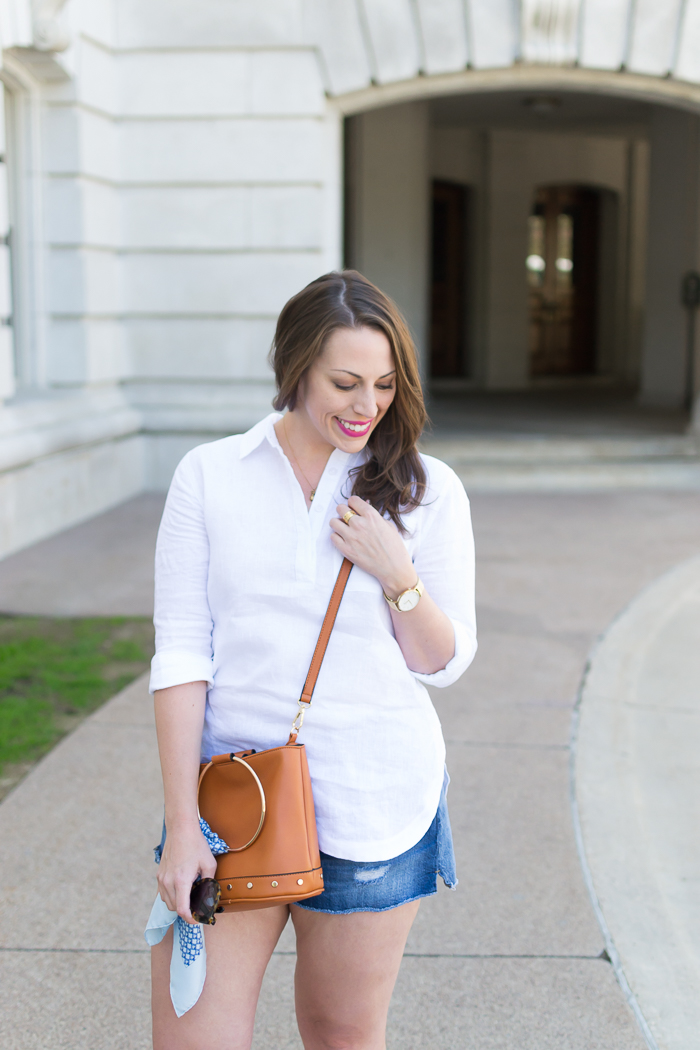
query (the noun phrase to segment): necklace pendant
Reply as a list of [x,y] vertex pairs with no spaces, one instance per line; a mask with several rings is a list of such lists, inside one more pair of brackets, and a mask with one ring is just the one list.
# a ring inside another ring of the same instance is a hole
[[310,496],[310,502],[312,502],[314,498],[316,491],[315,489],[311,491]]

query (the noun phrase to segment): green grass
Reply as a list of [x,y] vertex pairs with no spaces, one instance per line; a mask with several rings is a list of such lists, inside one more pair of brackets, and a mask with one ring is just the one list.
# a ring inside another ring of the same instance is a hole
[[149,620],[129,618],[58,619],[0,616],[0,775],[35,762],[84,717],[146,670],[153,652],[153,627]]

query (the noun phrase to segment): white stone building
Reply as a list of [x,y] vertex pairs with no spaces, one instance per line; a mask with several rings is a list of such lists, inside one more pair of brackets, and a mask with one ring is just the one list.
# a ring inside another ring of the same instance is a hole
[[[609,382],[636,388],[647,403],[679,404],[687,394],[686,316],[679,299],[682,274],[700,268],[700,0],[195,0],[0,0],[0,37],[5,118],[0,213],[0,556],[150,488],[164,487],[178,458],[195,443],[248,427],[268,409],[272,388],[266,357],[277,312],[287,297],[320,273],[349,262],[384,287],[406,311],[423,357],[425,376],[444,386],[519,389],[555,382]],[[571,316],[587,319],[587,345],[562,351]],[[571,292],[571,270],[588,274],[585,292]]]

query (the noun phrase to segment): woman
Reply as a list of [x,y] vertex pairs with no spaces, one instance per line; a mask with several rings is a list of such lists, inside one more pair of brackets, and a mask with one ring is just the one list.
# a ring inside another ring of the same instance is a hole
[[300,741],[306,745],[313,786],[325,891],[301,904],[224,915],[206,931],[207,979],[199,1002],[179,1019],[172,1009],[168,988],[172,934],[153,950],[154,1050],[245,1050],[251,1043],[257,998],[267,963],[291,913],[297,939],[296,1006],[299,1029],[306,1050],[334,1047],[382,1050],[387,1012],[406,940],[421,898],[436,892],[437,873],[452,887],[456,882],[445,796],[444,746],[440,725],[424,685],[449,686],[465,671],[475,652],[473,545],[468,502],[460,481],[447,466],[415,450],[426,419],[414,347],[405,324],[392,301],[358,273],[347,271],[321,276],[289,301],[279,317],[271,358],[278,387],[274,413],[246,433],[198,447],[186,456],[175,473],[159,533],[156,566],[157,649],[151,678],[164,783],[166,836],[158,878],[160,897],[190,923],[189,894],[194,878],[214,876],[216,863],[197,822],[196,787],[200,760],[224,752],[273,747],[284,742],[342,557],[354,563]]

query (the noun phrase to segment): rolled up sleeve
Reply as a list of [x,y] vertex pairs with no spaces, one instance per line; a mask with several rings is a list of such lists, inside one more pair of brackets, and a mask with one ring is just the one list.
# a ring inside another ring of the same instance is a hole
[[196,449],[185,457],[176,470],[168,495],[157,539],[155,565],[155,604],[156,652],[151,664],[150,692],[193,681],[205,681],[213,685],[212,617],[207,592],[209,561],[209,543],[204,514],[203,483]]
[[410,673],[425,685],[444,687],[451,685],[460,677],[471,663],[477,650],[475,604],[475,553],[469,501],[461,481],[451,469],[440,463],[440,468],[449,473],[440,486],[438,496],[431,485],[424,502],[433,501],[430,518],[421,537],[419,550],[414,560],[415,567],[428,592],[441,610],[448,616],[453,626],[455,638],[455,654],[444,668],[432,674]]

